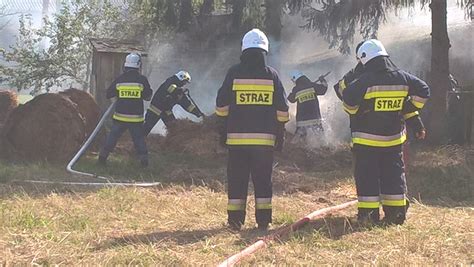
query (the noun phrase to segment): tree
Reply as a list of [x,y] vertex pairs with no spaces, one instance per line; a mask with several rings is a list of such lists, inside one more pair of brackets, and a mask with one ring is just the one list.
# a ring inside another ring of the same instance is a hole
[[[449,52],[450,44],[448,35],[446,15],[447,9],[447,0],[378,0],[374,1],[356,0],[288,0],[288,6],[293,14],[300,13],[306,20],[306,24],[302,27],[308,30],[318,31],[329,43],[330,48],[336,48],[343,53],[348,53],[357,29],[364,39],[375,38],[380,25],[385,22],[387,11],[408,7],[413,7],[417,2],[424,6],[429,4],[432,14],[432,47],[430,84],[432,91],[432,96],[430,101],[431,109],[428,120],[428,126],[430,130],[430,139],[434,142],[442,142],[445,125],[446,92],[450,88],[449,77]],[[466,10],[466,15],[472,17],[473,0],[459,0],[458,4]],[[318,9],[310,5],[314,2],[320,5]]]
[[[8,50],[3,50],[3,56],[6,61],[14,63],[15,67],[0,66],[0,74],[7,76],[7,81],[19,90],[33,87],[33,92],[48,91],[54,85],[60,86],[69,83],[79,83],[84,88],[88,87],[89,64],[91,56],[91,50],[88,39],[92,37],[116,37],[116,27],[125,24],[125,20],[119,9],[106,2],[100,1],[76,0],[70,5],[65,5],[59,13],[51,20],[45,19],[42,28],[34,29],[30,15],[21,16],[19,34],[15,45]],[[50,43],[44,48],[44,42]]]

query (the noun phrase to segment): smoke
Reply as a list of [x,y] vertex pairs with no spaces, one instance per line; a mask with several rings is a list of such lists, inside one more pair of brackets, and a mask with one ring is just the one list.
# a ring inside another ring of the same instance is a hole
[[[325,130],[324,135],[315,137],[311,142],[315,147],[320,145],[335,147],[348,142],[350,136],[348,115],[343,111],[341,102],[334,93],[333,86],[348,71],[356,65],[354,55],[341,55],[335,50],[328,49],[328,43],[315,33],[311,32],[306,32],[298,27],[304,23],[300,17],[284,15],[282,21],[283,27],[280,41],[270,40],[270,51],[267,62],[278,70],[285,89],[289,93],[294,86],[289,77],[289,72],[293,69],[298,69],[304,72],[310,79],[315,80],[321,75],[331,70],[330,75],[326,78],[329,87],[326,95],[318,97]],[[147,62],[149,77],[152,87],[156,90],[165,79],[182,69],[189,71],[192,77],[192,82],[189,86],[191,94],[198,105],[205,114],[209,115],[214,112],[216,93],[222,82],[229,67],[239,62],[240,50],[240,40],[213,39],[211,48],[193,47],[197,44],[190,43],[186,37],[180,36],[156,45],[150,49]],[[399,67],[423,78],[430,67],[430,49],[431,15],[428,8],[415,7],[413,9],[390,15],[386,24],[381,27],[378,38],[384,43],[393,60]],[[463,19],[463,11],[455,6],[449,0],[448,17],[449,29],[456,28],[464,28],[470,23]],[[178,118],[185,118],[197,121],[199,120],[176,105],[173,111]],[[290,108],[291,120],[286,126],[287,131],[295,132],[295,105],[291,104]],[[465,60],[472,61],[472,45],[462,45],[471,54]],[[164,133],[164,127],[160,124],[153,129],[153,133]],[[467,42],[451,38],[453,46]],[[363,39],[359,36],[355,36],[353,47]]]

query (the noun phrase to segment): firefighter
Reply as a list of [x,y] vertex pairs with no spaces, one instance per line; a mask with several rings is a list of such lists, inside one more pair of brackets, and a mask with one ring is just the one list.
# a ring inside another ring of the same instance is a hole
[[234,230],[239,230],[244,223],[246,212],[246,203],[249,179],[251,176],[255,191],[255,212],[258,229],[265,231],[272,221],[272,180],[271,182],[274,149],[281,151],[284,139],[284,125],[289,119],[288,107],[284,88],[275,70],[265,64],[265,56],[269,50],[269,44],[268,39],[264,33],[258,29],[253,29],[244,35],[242,42],[240,62],[229,69],[221,87],[218,91],[216,102],[216,115],[220,118],[219,131],[221,138],[221,143],[228,147],[228,164],[227,168],[228,186],[228,204],[227,209],[229,227]]
[[181,71],[166,79],[164,83],[158,88],[153,97],[150,105],[146,113],[144,127],[145,135],[148,135],[159,120],[161,119],[166,126],[170,128],[170,125],[175,119],[172,109],[177,103],[187,111],[199,118],[203,116],[201,112],[186,95],[186,89],[182,87],[191,82],[191,75],[186,71],[181,70]]
[[[342,101],[342,94],[347,85],[351,83],[357,79],[361,76],[364,70],[364,66],[358,57],[356,55],[357,64],[356,66],[343,76],[343,78],[336,84],[333,87],[338,98]],[[403,114],[403,118],[408,129],[414,132],[416,139],[421,140],[425,139],[426,134],[426,130],[420,116],[418,112],[410,112],[406,114]],[[355,51],[357,55],[357,53],[360,47],[365,41],[361,41],[356,47]],[[352,124],[352,120],[355,115],[350,115],[350,125]],[[395,67],[391,61],[387,63]]]
[[100,152],[98,160],[99,164],[105,165],[108,157],[115,147],[119,138],[127,130],[129,131],[142,166],[148,166],[148,153],[145,141],[145,137],[143,129],[144,113],[143,100],[150,101],[153,92],[146,77],[140,74],[141,58],[139,54],[131,53],[126,58],[124,65],[124,73],[119,76],[110,86],[107,90],[106,95],[108,99],[112,98],[116,98],[115,111],[113,115],[113,124],[110,132],[106,139],[106,143]]
[[290,73],[291,79],[295,85],[288,97],[288,101],[292,103],[297,102],[296,125],[296,129],[294,141],[307,139],[307,137],[316,136],[323,132],[319,102],[317,96],[326,94],[327,88],[327,83],[323,76],[315,82],[313,82],[299,70],[295,70]]
[[403,224],[406,218],[407,201],[406,196],[406,184],[403,159],[402,146],[406,139],[406,131],[403,117],[414,116],[422,109],[430,94],[430,89],[424,81],[406,72],[395,67],[388,58],[388,54],[380,41],[373,39],[363,42],[356,54],[365,68],[361,76],[346,87],[342,92],[344,110],[352,116],[351,131],[355,164],[354,174],[358,197],[358,220],[363,223],[380,223],[379,207],[381,202],[385,216],[382,223],[389,224]]

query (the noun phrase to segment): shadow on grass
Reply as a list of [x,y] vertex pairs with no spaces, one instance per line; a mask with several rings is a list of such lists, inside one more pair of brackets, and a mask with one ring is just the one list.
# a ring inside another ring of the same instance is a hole
[[173,242],[178,245],[182,245],[191,244],[201,241],[218,234],[225,232],[229,232],[228,228],[223,226],[223,227],[211,229],[199,230],[193,230],[187,231],[183,230],[169,231],[156,232],[147,234],[130,235],[112,238],[104,241],[100,243],[92,249],[94,251],[105,250],[123,246],[143,244],[153,244],[165,242]]

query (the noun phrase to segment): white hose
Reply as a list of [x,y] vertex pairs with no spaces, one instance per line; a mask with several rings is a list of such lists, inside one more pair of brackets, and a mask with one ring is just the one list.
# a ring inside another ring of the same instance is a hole
[[75,185],[94,186],[105,185],[112,186],[123,186],[146,187],[150,187],[160,185],[162,184],[158,182],[148,183],[120,182],[110,182],[109,178],[90,173],[82,172],[71,169],[79,159],[90,145],[102,127],[108,117],[114,109],[116,102],[114,101],[108,108],[102,116],[97,125],[93,131],[79,150],[67,165],[66,170],[71,173],[101,179],[107,181],[107,183],[96,183],[74,182],[63,182],[41,181],[24,181],[32,183],[53,184]]

